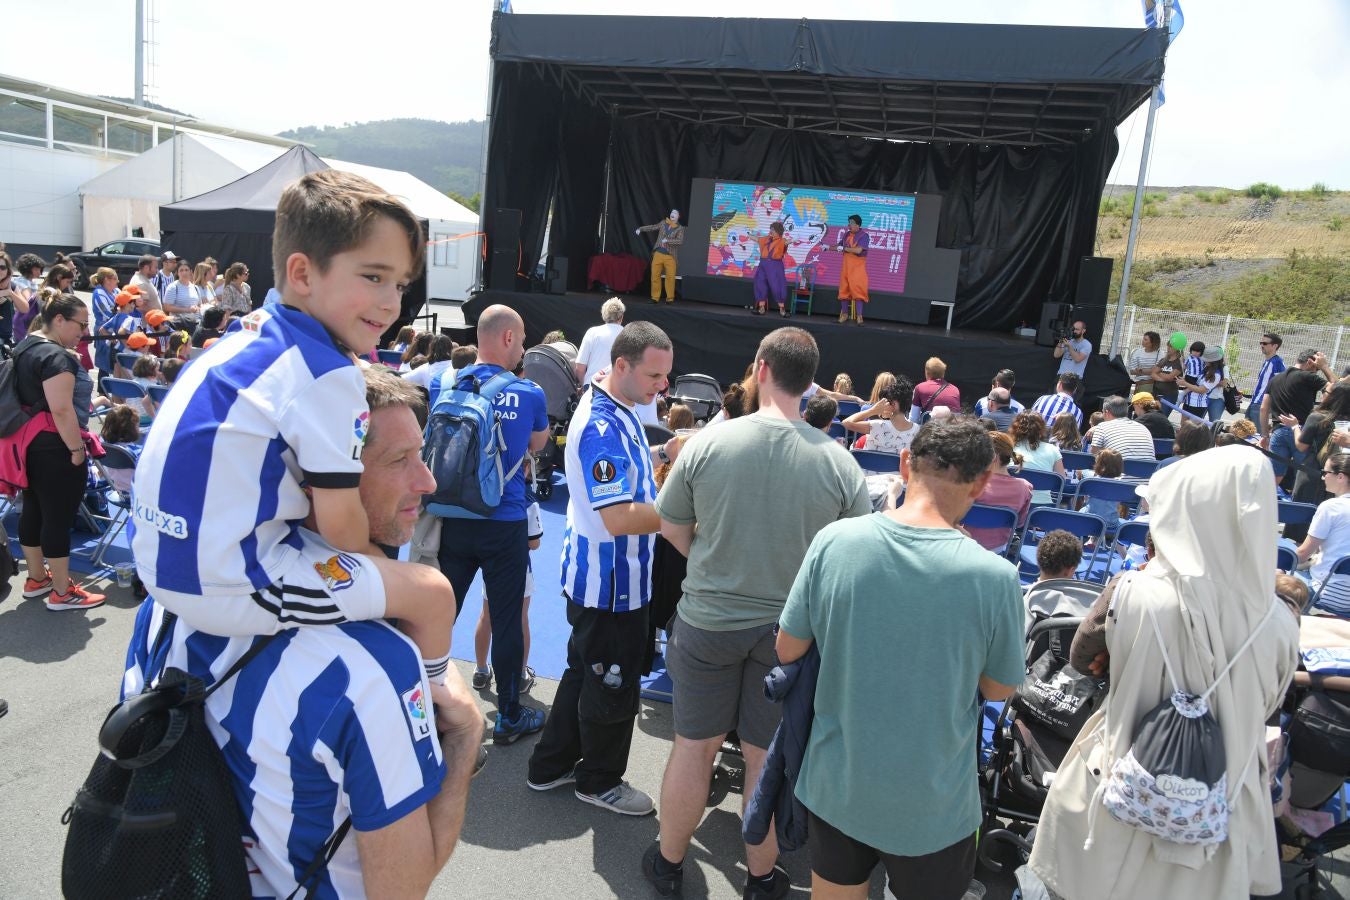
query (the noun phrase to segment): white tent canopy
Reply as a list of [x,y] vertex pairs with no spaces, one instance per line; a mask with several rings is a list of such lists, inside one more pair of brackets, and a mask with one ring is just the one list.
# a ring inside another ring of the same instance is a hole
[[[161,231],[158,207],[215,190],[270,163],[286,151],[286,147],[214,135],[182,133],[81,185],[84,249],[89,249],[115,239],[133,235],[138,228],[144,237],[157,238]],[[479,244],[474,239],[456,240],[459,236],[473,235],[478,229],[477,214],[407,172],[325,158],[330,167],[361,175],[406,202],[415,214],[426,220],[433,245],[428,256],[428,298],[463,299],[473,287],[473,260]]]

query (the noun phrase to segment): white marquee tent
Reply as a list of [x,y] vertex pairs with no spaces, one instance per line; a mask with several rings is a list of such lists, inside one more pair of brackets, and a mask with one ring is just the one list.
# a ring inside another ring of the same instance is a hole
[[[161,232],[158,207],[215,190],[265,166],[287,151],[286,147],[214,135],[177,133],[174,137],[81,185],[84,249],[90,249],[111,240],[132,235],[137,228],[144,237],[157,238]],[[407,172],[329,159],[323,160],[334,168],[359,174],[404,200],[415,213],[428,221],[427,297],[442,299],[464,299],[474,286],[474,256],[480,245],[472,235],[479,231],[477,214]]]

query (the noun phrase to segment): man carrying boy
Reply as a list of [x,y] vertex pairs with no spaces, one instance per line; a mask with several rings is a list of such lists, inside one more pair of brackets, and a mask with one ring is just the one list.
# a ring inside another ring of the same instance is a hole
[[[497,684],[498,713],[493,733],[494,744],[507,744],[544,728],[544,710],[521,705],[519,696],[524,657],[522,609],[529,558],[525,464],[516,465],[527,455],[542,448],[550,433],[544,392],[530,380],[516,379],[494,399],[506,445],[501,459],[504,472],[516,467],[515,473],[504,486],[501,502],[490,518],[443,518],[438,562],[452,586],[460,606],[477,572],[481,569],[492,627],[491,657]],[[464,388],[476,380],[483,384],[502,371],[514,371],[524,356],[524,320],[511,308],[495,304],[482,312],[477,323],[478,361],[457,372],[456,386]]]
[[[159,411],[135,475],[132,548],[140,577],[151,595],[192,629],[220,636],[258,636],[295,626],[324,625],[396,617],[422,653],[428,675],[435,682],[444,681],[455,602],[445,578],[432,568],[391,561],[373,544],[358,489],[369,417],[364,380],[352,354],[367,354],[399,316],[402,291],[420,268],[424,245],[420,223],[402,203],[359,176],[330,170],[308,174],[284,190],[278,206],[272,259],[285,304],[252,312],[239,332],[223,340],[209,366],[187,368]],[[312,508],[317,534],[299,528]]]

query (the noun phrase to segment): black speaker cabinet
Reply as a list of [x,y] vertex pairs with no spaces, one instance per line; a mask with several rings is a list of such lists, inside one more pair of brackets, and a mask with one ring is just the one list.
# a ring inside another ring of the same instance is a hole
[[493,289],[513,291],[518,289],[517,284],[517,264],[519,260],[518,248],[514,245],[508,248],[503,248],[492,251],[490,256],[489,279],[488,286]]
[[1101,349],[1105,325],[1106,307],[1114,261],[1108,257],[1085,257],[1081,259],[1073,317],[1075,321],[1083,321],[1086,327],[1086,336],[1096,351]]
[[1056,332],[1067,331],[1071,328],[1073,309],[1072,304],[1049,302],[1043,304],[1035,342],[1038,346],[1053,347],[1056,342]]
[[564,256],[551,256],[546,271],[545,289],[547,294],[565,294],[567,290],[568,272],[568,258]]

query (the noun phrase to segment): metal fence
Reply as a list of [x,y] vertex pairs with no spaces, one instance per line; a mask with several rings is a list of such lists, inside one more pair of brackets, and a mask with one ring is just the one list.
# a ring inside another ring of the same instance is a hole
[[[1316,349],[1326,354],[1333,371],[1340,372],[1341,352],[1346,352],[1345,362],[1350,362],[1350,344],[1343,345],[1344,326],[1322,326],[1139,307],[1131,304],[1125,307],[1120,352],[1127,359],[1130,351],[1139,344],[1145,331],[1157,331],[1165,344],[1171,332],[1182,331],[1189,342],[1200,341],[1208,345],[1219,344],[1224,346],[1229,376],[1242,391],[1250,393],[1263,361],[1259,346],[1261,335],[1268,332],[1280,335],[1282,342],[1281,356],[1290,365],[1304,349]],[[1106,309],[1106,326],[1100,353],[1109,352],[1116,307],[1111,303]]]

